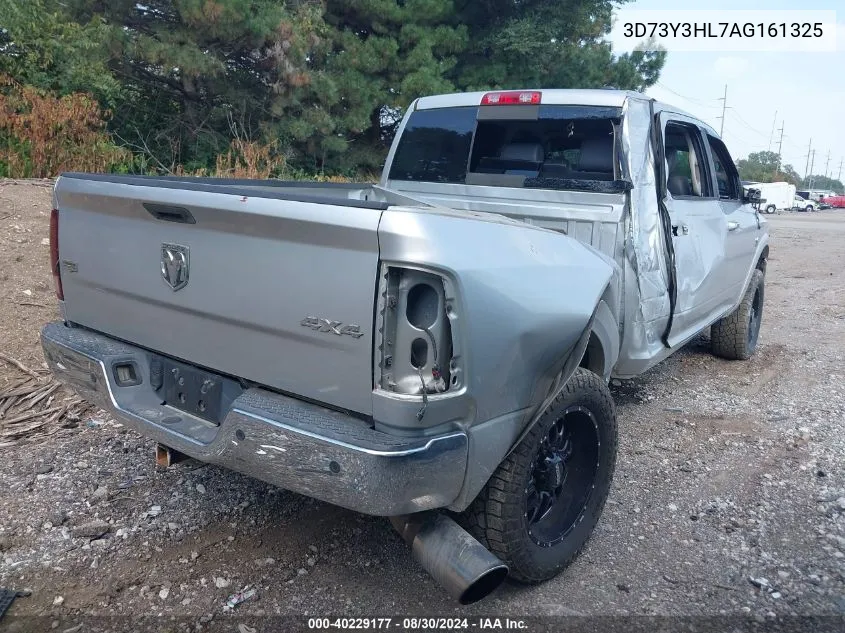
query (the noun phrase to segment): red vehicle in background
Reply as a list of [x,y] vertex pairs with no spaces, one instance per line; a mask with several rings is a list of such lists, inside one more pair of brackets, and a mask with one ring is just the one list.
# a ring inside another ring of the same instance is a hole
[[845,208],[845,195],[841,195],[837,196],[833,196],[822,198],[820,202],[827,204],[835,208]]

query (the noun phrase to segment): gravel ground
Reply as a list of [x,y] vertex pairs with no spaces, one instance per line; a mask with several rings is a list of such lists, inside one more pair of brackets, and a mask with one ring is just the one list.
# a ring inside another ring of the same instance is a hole
[[[717,616],[845,616],[845,211],[771,216],[772,238],[761,346],[750,362],[726,362],[709,355],[706,333],[640,379],[612,383],[620,414],[620,452],[614,485],[602,520],[584,553],[557,579],[532,588],[508,583],[488,599],[468,608],[455,605],[414,562],[386,520],[363,516],[277,489],[232,472],[190,461],[160,472],[153,463],[153,444],[100,413],[76,426],[0,448],[0,586],[26,591],[7,614],[9,630],[69,630],[81,616],[161,616],[180,630],[214,628],[249,633],[248,619],[278,614],[364,616],[403,614],[451,616],[608,615]],[[37,330],[56,315],[46,258],[50,195],[47,186],[0,183],[0,350],[36,368],[43,367]],[[222,611],[227,597],[248,584],[258,592],[229,615]],[[21,377],[17,369],[0,362],[0,389]]]

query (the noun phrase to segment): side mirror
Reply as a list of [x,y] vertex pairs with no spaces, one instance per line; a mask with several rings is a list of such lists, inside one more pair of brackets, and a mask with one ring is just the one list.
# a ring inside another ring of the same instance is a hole
[[749,188],[744,190],[743,203],[748,204],[758,204],[762,202],[761,197],[761,191],[758,189]]

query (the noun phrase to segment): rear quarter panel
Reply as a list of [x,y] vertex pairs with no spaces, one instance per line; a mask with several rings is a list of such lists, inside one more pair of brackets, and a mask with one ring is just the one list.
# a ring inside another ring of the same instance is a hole
[[473,221],[464,215],[391,209],[384,213],[379,234],[382,261],[401,265],[435,267],[449,278],[457,288],[459,311],[456,320],[467,356],[466,369],[467,391],[475,407],[474,421],[486,421],[539,403],[546,395],[551,382],[586,327],[613,274],[613,262],[573,239],[552,231],[536,229],[521,223],[485,219],[483,214]]

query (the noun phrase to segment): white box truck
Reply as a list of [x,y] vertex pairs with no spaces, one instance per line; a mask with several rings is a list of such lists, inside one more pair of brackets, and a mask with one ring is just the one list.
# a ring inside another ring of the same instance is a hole
[[788,182],[756,183],[745,183],[746,188],[760,189],[762,202],[759,209],[769,214],[773,214],[779,211],[791,209],[793,206],[793,201],[796,194],[796,187]]

